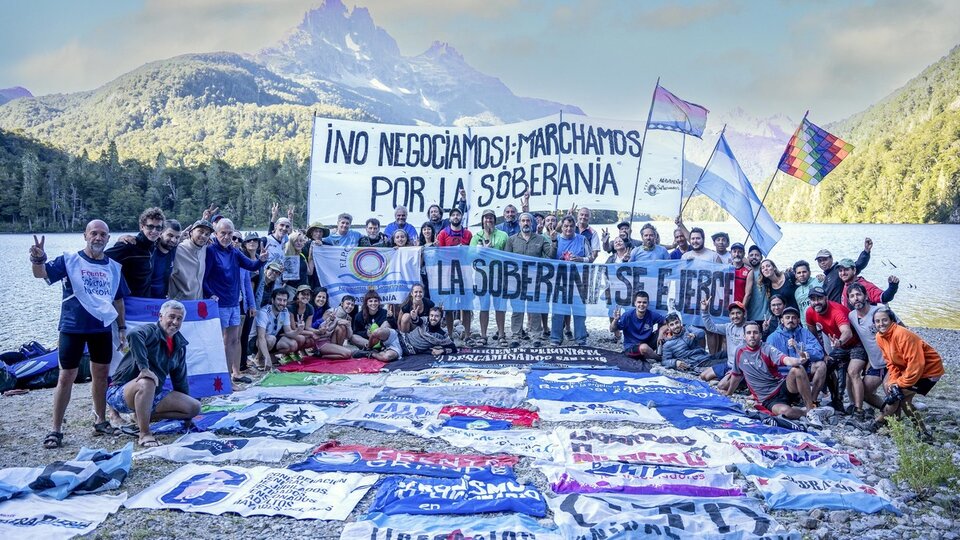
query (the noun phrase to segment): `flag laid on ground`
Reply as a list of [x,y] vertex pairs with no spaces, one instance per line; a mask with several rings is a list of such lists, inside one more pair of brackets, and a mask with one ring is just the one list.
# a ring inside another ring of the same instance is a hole
[[116,489],[120,487],[130,470],[132,459],[132,442],[113,452],[97,449],[82,448],[73,461],[56,461],[44,467],[27,467],[9,468],[0,470],[0,501],[31,494],[35,494],[48,498],[61,500],[71,495],[81,495]]
[[681,430],[670,428],[642,429],[626,427],[613,430],[594,427],[579,429],[559,427],[554,432],[564,451],[566,464],[601,462],[619,462],[648,465],[658,465],[690,468],[717,467],[746,462],[745,457],[730,444],[717,442],[706,432],[694,429]]
[[492,512],[516,512],[538,517],[546,516],[546,504],[543,496],[534,485],[521,484],[515,478],[499,476],[487,472],[455,479],[447,478],[398,477],[394,476],[385,478],[379,486],[370,511],[388,514],[472,514]]
[[768,253],[782,237],[782,232],[762,203],[739,164],[722,132],[713,152],[704,169],[700,178],[694,188],[707,196],[730,214],[747,230],[764,253]]
[[379,402],[363,403],[358,402],[345,410],[335,419],[331,423],[336,425],[357,427],[390,433],[399,433],[404,431],[417,435],[427,436],[429,429],[440,424],[438,416],[442,406],[438,404],[422,403]]
[[21,540],[65,540],[75,536],[88,534],[96,529],[110,514],[115,513],[127,498],[126,492],[118,495],[87,495],[70,497],[63,500],[54,500],[32,494],[0,503],[0,537]]
[[299,453],[309,451],[313,445],[279,440],[274,438],[265,437],[221,439],[210,433],[190,433],[169,444],[137,452],[134,456],[139,459],[150,458],[161,458],[178,462],[191,462],[195,461],[216,462],[247,460],[266,462],[278,462],[289,453]]
[[834,510],[853,510],[866,513],[873,513],[886,510],[899,515],[900,511],[894,506],[890,498],[877,488],[868,485],[852,475],[825,468],[780,466],[770,468],[751,464],[742,464],[737,466],[745,476],[754,483],[771,509],[782,509],[805,510],[815,508],[824,508]]
[[848,470],[855,466],[861,466],[861,462],[854,454],[835,450],[830,448],[808,443],[776,445],[752,443],[735,442],[731,443],[754,463],[766,467],[786,466],[823,468],[830,468],[838,470]]
[[546,528],[533,518],[520,514],[506,514],[495,517],[487,517],[466,515],[456,516],[423,516],[402,514],[392,515],[373,513],[358,521],[346,523],[339,540],[353,540],[360,539],[371,540],[436,539],[451,540],[455,539],[494,540],[510,539],[523,540],[558,540],[562,538],[556,530]]
[[778,169],[788,174],[811,184],[816,185],[848,156],[854,147],[850,144],[829,133],[811,122],[805,117],[788,143],[779,163]]
[[693,497],[741,496],[744,492],[735,484],[733,474],[725,472],[723,468],[686,468],[640,465],[612,462],[589,463],[585,468],[543,463],[537,465],[551,483],[551,488],[556,494],[577,493],[608,493],[630,495],[649,495],[668,494]]
[[676,131],[700,138],[705,128],[708,110],[702,106],[682,100],[658,84],[655,91],[648,124],[648,129]]
[[[198,399],[215,395],[228,394],[232,391],[230,378],[227,368],[217,302],[209,300],[181,301],[187,310],[180,331],[189,343],[186,349],[186,357],[190,395]],[[157,323],[161,306],[167,300],[129,297],[124,300],[126,322],[128,333],[138,326]],[[123,356],[121,352],[114,352],[110,372],[113,373]],[[169,378],[164,387],[172,388]]]
[[499,454],[493,456],[410,451],[360,445],[341,445],[335,441],[330,441],[318,447],[313,454],[303,462],[293,464],[288,467],[295,471],[309,470],[317,472],[365,472],[385,474],[411,474],[436,477],[458,478],[465,475],[476,474],[486,469],[492,469],[502,476],[513,476],[513,468],[518,462],[518,457]]
[[298,404],[283,404],[255,403],[239,411],[230,412],[212,426],[212,430],[223,433],[245,437],[264,436],[287,440],[298,440],[312,433],[323,426],[332,416],[326,411],[336,411],[335,407],[323,409],[314,405]]
[[188,464],[181,467],[127,501],[124,506],[128,508],[170,509],[219,515],[228,512],[234,512],[243,516],[262,515],[282,515],[300,519],[345,520],[379,477],[375,475],[348,473],[317,473],[308,471],[300,472],[264,467],[246,468]]

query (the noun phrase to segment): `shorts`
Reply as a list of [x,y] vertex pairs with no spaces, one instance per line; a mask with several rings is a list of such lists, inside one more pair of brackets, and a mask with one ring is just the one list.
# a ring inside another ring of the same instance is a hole
[[866,371],[866,376],[877,377],[884,379],[887,374],[887,367],[880,368],[876,368],[868,367]]
[[713,371],[717,378],[723,378],[731,369],[726,360],[724,360],[712,366]]
[[[124,389],[126,385],[112,385],[107,388],[106,396],[107,404],[119,413],[129,414],[135,412],[127,404],[124,398]],[[151,413],[155,410],[158,405],[166,396],[170,394],[172,390],[157,386],[151,409]],[[125,384],[130,384],[135,381],[131,381]]]
[[939,377],[936,379],[926,378],[922,378],[917,381],[917,383],[910,387],[908,389],[922,395],[926,396],[931,389],[935,386],[939,379]]
[[857,345],[849,349],[841,348],[835,348],[830,354],[831,357],[835,359],[839,363],[844,363],[853,360],[867,361],[868,359],[865,348],[861,345]]
[[77,333],[66,333],[62,332],[59,334],[58,355],[60,369],[67,370],[79,368],[85,346],[89,354],[91,363],[110,365],[113,355],[113,335],[111,331],[106,332],[88,333],[83,334]]
[[773,395],[762,401],[762,405],[767,409],[772,411],[773,406],[780,403],[792,406],[801,403],[801,396],[796,393],[790,392],[787,387],[786,381],[784,381]]
[[386,341],[382,342],[385,349],[390,350],[394,350],[398,355],[398,359],[404,358],[404,348],[400,339],[399,334],[396,330],[390,329],[389,336]]
[[219,308],[219,313],[221,328],[224,329],[231,327],[240,325],[241,317],[241,311],[239,306],[235,306],[233,307]]

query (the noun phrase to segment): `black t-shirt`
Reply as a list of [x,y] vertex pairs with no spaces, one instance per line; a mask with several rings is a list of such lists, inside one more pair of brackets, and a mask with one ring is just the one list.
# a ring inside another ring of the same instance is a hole
[[[435,305],[429,298],[424,297],[422,301],[423,305],[423,308],[420,313],[420,316],[427,316],[429,312]],[[401,312],[408,314],[410,313],[414,302],[410,302],[404,304],[401,308]]]
[[301,316],[299,312],[299,305],[295,304],[287,307],[291,315],[291,327],[296,328],[300,322],[306,324],[307,319],[313,316],[314,310],[312,305],[307,304]]
[[387,322],[387,312],[385,308],[381,307],[377,313],[368,320],[364,320],[364,312],[367,311],[363,308],[358,308],[353,320],[353,330],[354,334],[365,338],[369,337],[368,332],[369,326],[374,323],[376,323],[378,328]]

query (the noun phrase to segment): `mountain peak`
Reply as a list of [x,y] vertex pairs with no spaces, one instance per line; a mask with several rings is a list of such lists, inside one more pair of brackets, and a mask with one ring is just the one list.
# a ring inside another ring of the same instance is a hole
[[450,44],[446,42],[436,40],[431,43],[431,46],[421,55],[423,56],[436,59],[444,58],[445,57],[457,60],[463,62],[465,61],[463,55]]
[[0,89],[0,104],[6,103],[15,99],[33,97],[33,94],[25,88],[18,86]]

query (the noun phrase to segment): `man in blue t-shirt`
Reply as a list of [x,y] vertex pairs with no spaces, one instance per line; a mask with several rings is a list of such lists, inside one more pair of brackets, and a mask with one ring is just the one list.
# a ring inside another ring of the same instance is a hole
[[348,213],[342,213],[338,216],[336,229],[326,238],[321,241],[326,245],[346,247],[356,247],[359,243],[361,239],[361,234],[357,231],[350,230],[352,223],[352,216]]
[[44,251],[44,236],[38,240],[34,235],[35,244],[30,247],[30,258],[34,277],[46,280],[50,284],[61,281],[63,298],[60,317],[58,354],[60,371],[57,386],[54,392],[53,429],[43,440],[44,448],[53,449],[61,447],[63,438],[62,423],[85,348],[89,351],[92,382],[91,387],[95,416],[94,430],[96,434],[114,435],[118,432],[106,418],[106,400],[107,378],[113,351],[112,327],[116,320],[121,349],[126,348],[126,331],[123,298],[131,294],[123,277],[120,264],[106,257],[105,250],[110,237],[108,225],[100,220],[93,220],[85,227],[84,238],[87,247],[77,253],[66,253],[49,262]]
[[638,291],[634,297],[634,307],[621,314],[619,307],[614,313],[614,317],[610,324],[611,333],[618,330],[623,333],[624,347],[624,353],[628,356],[639,359],[660,359],[657,349],[658,340],[662,338],[666,330],[665,317],[658,312],[648,309],[649,301],[649,295],[644,291]]

